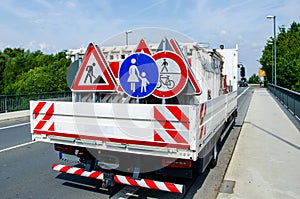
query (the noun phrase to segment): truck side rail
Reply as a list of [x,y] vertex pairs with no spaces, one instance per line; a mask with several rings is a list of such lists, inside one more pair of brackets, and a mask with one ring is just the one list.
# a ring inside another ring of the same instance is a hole
[[31,110],[31,130],[34,140],[38,140],[46,142],[69,144],[79,146],[92,148],[145,154],[149,155],[165,155],[173,157],[180,151],[182,157],[188,158],[186,154],[190,149],[191,140],[190,139],[190,134],[195,125],[194,120],[189,118],[195,118],[196,112],[195,106],[181,105],[140,104],[94,103],[81,103],[65,102],[43,101],[30,101]]
[[199,105],[174,105],[152,104],[130,104],[108,103],[82,103],[47,101],[30,101],[32,139],[46,142],[66,144],[90,148],[117,151],[121,151],[130,153],[196,160],[201,146],[205,146],[218,129],[227,119],[237,107],[237,98],[235,92],[210,100]]

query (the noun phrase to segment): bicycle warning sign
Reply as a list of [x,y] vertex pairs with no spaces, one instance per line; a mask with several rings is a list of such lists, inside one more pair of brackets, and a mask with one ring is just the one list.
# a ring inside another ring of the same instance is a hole
[[159,80],[158,81],[157,88],[153,93],[153,95],[159,98],[170,98],[175,96],[181,92],[184,88],[187,82],[187,67],[185,63],[182,58],[178,55],[172,52],[168,51],[162,51],[153,55],[153,57],[158,67],[160,74]]
[[159,79],[159,71],[155,61],[151,56],[143,53],[136,53],[127,57],[122,63],[119,70],[119,78],[120,84],[124,92],[130,96],[134,98],[144,98],[152,94],[156,87]]

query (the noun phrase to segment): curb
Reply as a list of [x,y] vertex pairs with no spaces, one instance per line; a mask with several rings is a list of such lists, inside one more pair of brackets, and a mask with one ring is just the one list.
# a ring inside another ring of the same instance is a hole
[[0,114],[0,122],[3,121],[10,120],[14,120],[16,119],[28,117],[29,119],[30,111],[28,110],[21,110],[23,111],[18,111],[3,113]]

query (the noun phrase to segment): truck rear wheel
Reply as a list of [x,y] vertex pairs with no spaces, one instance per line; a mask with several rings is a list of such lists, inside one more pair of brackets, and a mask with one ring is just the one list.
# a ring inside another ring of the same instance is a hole
[[218,145],[216,142],[215,144],[212,151],[213,153],[213,157],[210,163],[211,168],[213,168],[217,165],[218,159]]

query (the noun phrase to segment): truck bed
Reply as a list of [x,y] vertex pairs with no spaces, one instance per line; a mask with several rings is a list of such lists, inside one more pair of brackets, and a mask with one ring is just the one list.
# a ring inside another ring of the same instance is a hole
[[119,103],[95,103],[73,102],[51,101],[30,101],[31,125],[32,140],[71,145],[95,149],[165,157],[197,160],[197,157],[201,149],[211,139],[213,135],[232,113],[237,107],[237,96],[235,91],[197,105],[143,104]]

